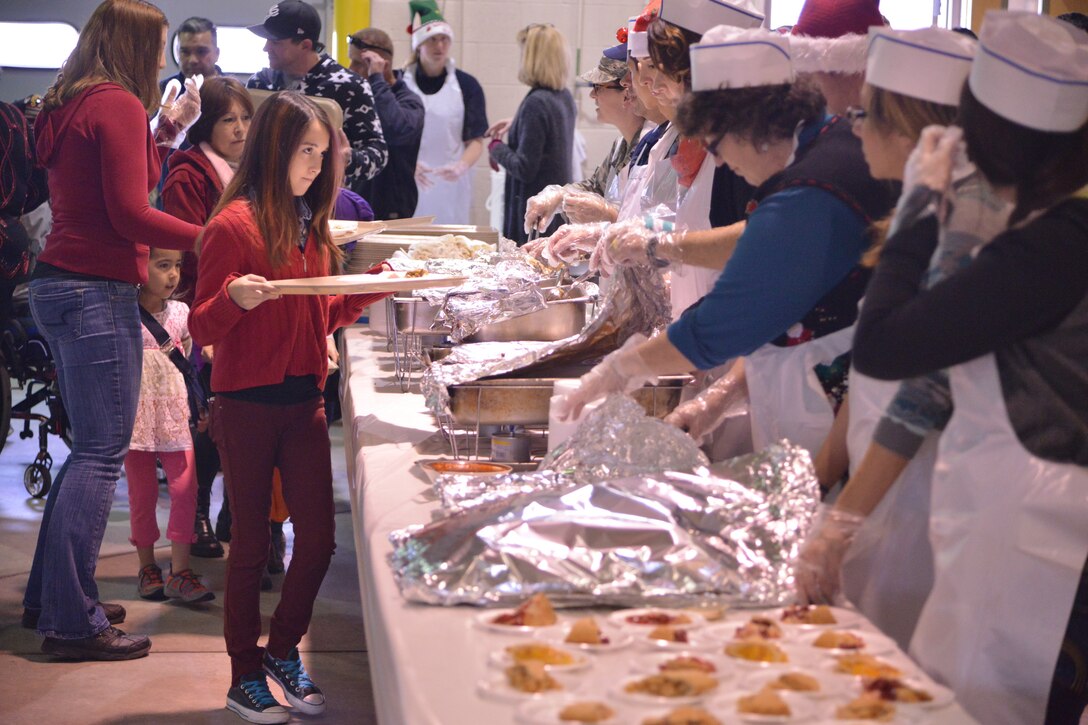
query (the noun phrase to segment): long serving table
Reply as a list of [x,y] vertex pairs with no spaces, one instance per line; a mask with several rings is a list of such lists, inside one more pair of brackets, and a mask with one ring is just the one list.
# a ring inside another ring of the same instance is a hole
[[[513,723],[517,705],[480,697],[476,682],[502,673],[487,663],[489,654],[507,645],[527,641],[524,637],[491,633],[473,626],[473,619],[481,610],[469,607],[435,607],[408,603],[401,597],[386,560],[391,548],[387,535],[400,528],[428,522],[438,507],[429,484],[415,460],[448,454],[448,449],[417,389],[403,394],[395,378],[393,354],[386,351],[386,338],[360,326],[346,330],[341,367],[346,377],[343,412],[353,522],[371,677],[379,721],[384,725],[456,725]],[[612,654],[598,655],[600,664],[587,671],[579,695],[604,701],[618,680],[617,671],[626,678],[629,659],[642,653],[637,644]],[[928,712],[921,722],[948,725],[973,722],[957,704]],[[903,653],[883,658],[895,664],[910,663]],[[585,614],[559,611],[560,617],[566,621]],[[605,612],[596,612],[601,621]]]

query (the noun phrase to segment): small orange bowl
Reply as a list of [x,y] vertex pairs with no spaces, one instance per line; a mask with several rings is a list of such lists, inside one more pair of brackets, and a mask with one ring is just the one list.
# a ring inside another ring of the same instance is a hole
[[511,466],[495,463],[480,461],[443,460],[441,461],[429,461],[420,463],[431,480],[435,480],[438,476],[448,474],[459,474],[479,476],[491,476],[509,473],[513,470]]

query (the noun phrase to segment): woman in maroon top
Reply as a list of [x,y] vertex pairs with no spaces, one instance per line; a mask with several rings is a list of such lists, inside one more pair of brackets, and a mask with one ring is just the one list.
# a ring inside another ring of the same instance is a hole
[[[363,308],[386,295],[282,296],[268,280],[323,276],[339,271],[340,251],[331,241],[329,223],[342,173],[335,135],[323,110],[299,92],[281,92],[268,99],[256,114],[240,166],[207,227],[200,256],[195,304],[190,314],[190,333],[197,344],[215,346],[211,433],[219,448],[233,516],[231,548],[224,606],[224,632],[233,672],[226,706],[245,719],[261,723],[288,722],[288,713],[270,694],[264,673],[272,674],[293,707],[306,714],[323,713],[326,701],[303,667],[296,647],[308,628],[314,603],[335,547],[330,447],[322,395],[328,368],[326,336],[358,318]],[[260,583],[269,553],[269,520],[273,467],[279,468],[295,534],[294,554],[271,625],[266,648],[257,645],[261,634]]]
[[140,384],[142,345],[136,286],[147,281],[148,241],[162,248],[191,249],[201,228],[150,208],[147,196],[158,180],[160,161],[148,124],[148,113],[158,108],[157,71],[163,67],[167,22],[159,8],[139,0],[106,0],[92,13],[36,120],[37,152],[48,173],[54,223],[29,285],[31,312],[55,359],[61,393],[72,425],[72,450],[49,493],[24,601],[24,625],[34,626],[46,636],[42,651],[66,658],[117,660],[145,656],[151,647],[148,637],[127,635],[110,625],[124,620],[125,611],[117,605],[100,606],[94,575],[102,537],[134,423]]

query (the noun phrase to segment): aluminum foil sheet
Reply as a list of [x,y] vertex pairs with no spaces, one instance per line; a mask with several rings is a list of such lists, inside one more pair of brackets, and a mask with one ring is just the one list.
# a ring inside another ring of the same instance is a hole
[[545,378],[557,367],[579,364],[590,366],[621,345],[627,338],[636,333],[649,335],[669,324],[671,311],[667,291],[660,271],[651,268],[625,267],[618,273],[602,301],[596,318],[575,337],[553,342],[538,343],[518,342],[469,344],[458,347],[453,354],[429,366],[421,377],[421,390],[430,409],[438,416],[449,414],[449,386],[518,371],[520,376],[531,376],[534,372]]
[[807,451],[784,442],[712,469],[708,475],[669,472],[520,494],[463,510],[430,523],[392,533],[389,561],[402,595],[409,601],[440,605],[516,606],[534,593],[544,592],[559,606],[692,606],[710,598],[736,606],[773,606],[787,602],[793,595],[791,564],[818,505],[818,487]]

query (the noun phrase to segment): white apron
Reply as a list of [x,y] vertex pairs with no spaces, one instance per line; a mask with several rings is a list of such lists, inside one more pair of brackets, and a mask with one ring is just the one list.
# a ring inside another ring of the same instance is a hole
[[[860,528],[842,563],[842,587],[847,599],[874,624],[906,650],[933,582],[933,554],[928,540],[931,480],[940,433],[931,432],[902,473]],[[900,387],[902,381],[880,381],[851,369],[849,384],[849,420],[847,443],[852,472],[860,464],[872,440],[874,430]]]
[[[636,190],[629,180],[627,195],[619,213],[618,219],[637,218],[663,205],[675,213],[677,201],[677,175],[666,155],[678,135],[674,125],[670,125],[650,151],[647,164],[641,167],[640,184]],[[673,221],[673,215],[658,214],[663,221]]]
[[[676,205],[676,227],[692,231],[710,230],[710,212],[715,166],[713,156],[707,154],[691,186],[686,189],[678,184],[678,201]],[[677,320],[683,311],[710,292],[722,270],[677,263],[669,266],[672,319]]]
[[994,355],[986,355],[949,370],[955,412],[942,436],[933,479],[930,536],[935,556],[935,582],[920,618],[911,645],[911,653],[930,675],[950,686],[969,714],[985,724],[1029,725],[1043,722],[1053,672],[1088,548],[1088,468],[1045,461],[1024,450],[1009,422]]
[[[454,61],[450,59],[446,63],[447,76],[442,88],[433,95],[424,94],[419,88],[414,77],[417,66],[409,66],[404,73],[404,80],[407,86],[422,99],[425,110],[424,126],[419,148],[418,161],[431,168],[457,163],[462,157],[465,146],[462,138],[465,110],[462,91],[456,77]],[[428,179],[434,183],[430,188],[418,187],[419,197],[414,216],[434,215],[436,224],[469,224],[472,195],[472,171],[470,170],[455,181],[447,181],[433,174]]]
[[818,452],[829,432],[834,418],[833,409],[814,371],[815,365],[829,363],[852,348],[854,327],[850,326],[831,334],[795,346],[779,347],[769,344],[764,345],[745,358],[745,369],[749,394],[753,447],[759,451],[783,438],[808,450],[813,457]]

